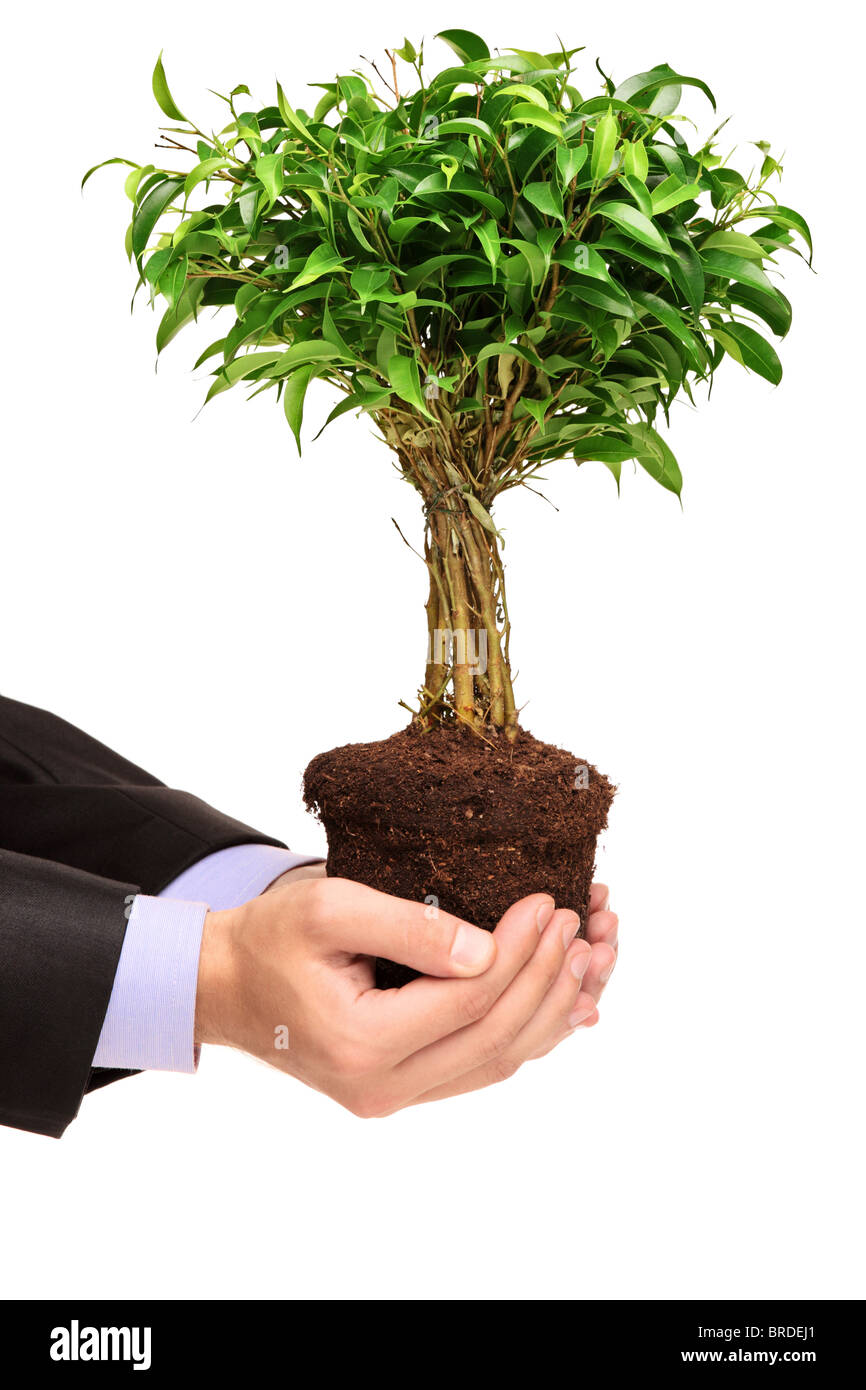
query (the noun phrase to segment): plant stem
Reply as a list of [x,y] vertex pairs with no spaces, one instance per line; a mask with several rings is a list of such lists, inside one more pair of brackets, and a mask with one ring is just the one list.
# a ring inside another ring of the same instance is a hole
[[427,602],[428,650],[420,709],[415,718],[422,728],[457,721],[484,737],[485,731],[502,731],[512,740],[517,735],[517,716],[507,651],[508,628],[503,569],[496,536],[485,528],[470,508],[466,494],[457,486],[437,495],[428,506],[425,557],[429,572],[429,594]]

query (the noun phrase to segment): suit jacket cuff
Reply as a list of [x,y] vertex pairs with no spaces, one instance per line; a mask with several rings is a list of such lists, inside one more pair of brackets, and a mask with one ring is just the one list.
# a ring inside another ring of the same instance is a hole
[[127,924],[126,913],[138,886],[109,880],[62,865],[0,850],[0,1123],[59,1138],[76,1114],[91,1075],[91,1063],[108,1003]]

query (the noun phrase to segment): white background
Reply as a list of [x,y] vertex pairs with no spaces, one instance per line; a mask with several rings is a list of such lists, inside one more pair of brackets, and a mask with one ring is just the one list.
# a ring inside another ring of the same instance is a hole
[[[670,439],[685,471],[684,510],[644,475],[625,473],[621,500],[602,465],[551,468],[547,504],[527,494],[502,501],[519,689],[528,728],[601,766],[621,786],[599,865],[621,917],[621,959],[597,1027],[494,1090],[369,1123],[243,1056],[206,1053],[197,1079],[149,1074],[89,1097],[64,1141],[0,1132],[4,1205],[0,1290],[8,1296],[607,1298],[862,1297],[863,740],[860,656],[864,497],[856,197],[850,153],[855,44],[839,40],[844,8],[826,3],[820,24],[734,0],[720,13],[691,3],[574,7],[461,3],[453,15],[407,4],[242,7],[151,2],[146,11],[110,4],[19,6],[5,21],[4,327],[0,689],[63,714],[157,774],[301,848],[322,848],[322,832],[301,809],[299,775],[317,750],[394,731],[422,675],[424,576],[390,522],[419,537],[418,508],[364,422],[346,416],[299,460],[279,410],[230,392],[192,422],[205,388],[190,375],[197,343],[177,339],[154,374],[154,316],[128,307],[133,281],[121,247],[127,216],[120,169],[104,170],[79,194],[81,171],[112,153],[147,161],[158,120],[149,77],[161,46],[175,99],[204,126],[222,119],[208,91],[246,82],[262,104],[273,97],[275,72],[298,105],[306,83],[352,69],[357,55],[458,23],[502,46],[588,45],[577,85],[595,95],[594,55],[619,79],[663,61],[709,80],[736,141],[768,139],[788,156],[781,200],[805,212],[816,236],[816,276],[788,257],[786,288],[796,308],[779,389],[726,364],[709,405],[676,407]],[[308,409],[310,424],[330,407],[324,388]]]

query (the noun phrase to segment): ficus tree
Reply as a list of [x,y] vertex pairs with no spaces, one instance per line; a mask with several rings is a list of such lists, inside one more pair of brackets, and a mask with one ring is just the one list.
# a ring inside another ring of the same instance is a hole
[[[220,310],[224,331],[197,359],[213,372],[208,399],[238,384],[277,395],[299,448],[305,396],[313,378],[323,378],[342,396],[325,423],[353,410],[370,416],[423,506],[428,587],[428,660],[414,717],[422,728],[455,719],[481,733],[517,730],[503,564],[493,504],[502,492],[532,483],[553,460],[599,461],[620,481],[621,465],[632,460],[676,496],[681,492],[681,470],[658,426],[678,394],[710,380],[725,355],[775,384],[782,367],[765,331],[782,338],[792,322],[790,304],[770,277],[780,251],[812,252],[809,229],[799,213],[778,203],[768,187],[781,168],[762,142],[745,175],[716,150],[721,125],[702,141],[679,109],[684,88],[696,88],[715,109],[708,85],[662,64],[619,83],[590,66],[591,95],[576,86],[576,50],[494,53],[477,35],[452,29],[439,35],[455,54],[452,65],[430,77],[411,42],[355,72],[319,84],[314,110],[291,105],[278,85],[275,103],[256,110],[245,85],[225,96],[227,124],[207,134],[180,112],[157,61],[153,91],[168,121],[159,147],[167,163],[132,164],[125,188],[133,209],[125,245],[152,303],[166,301],[156,337],[159,351],[210,305]],[[485,637],[486,669],[475,659],[468,632]]]

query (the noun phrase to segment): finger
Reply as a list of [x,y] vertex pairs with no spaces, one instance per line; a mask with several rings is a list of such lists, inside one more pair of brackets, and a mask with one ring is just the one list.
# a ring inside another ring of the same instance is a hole
[[595,912],[608,910],[610,898],[610,891],[607,885],[600,883],[593,883],[591,886],[590,903],[589,908],[591,914]]
[[617,957],[613,948],[605,943],[592,945],[592,956],[583,981],[583,988],[597,1003],[599,1000],[615,966]]
[[359,954],[378,956],[409,966],[427,975],[443,977],[470,977],[487,970],[494,960],[496,949],[492,934],[435,907],[395,897],[345,879],[329,878],[323,883],[297,886],[300,893],[307,886],[319,895],[311,901],[311,909],[302,919],[324,947]]
[[585,941],[578,941],[569,950],[555,982],[535,1014],[528,1022],[509,1050],[509,1056],[518,1057],[521,1062],[542,1055],[551,1049],[595,1010],[595,1001],[586,991],[583,983],[592,959],[592,950]]
[[397,1105],[404,1105],[410,1099],[434,1086],[453,1081],[479,1066],[494,1062],[509,1050],[517,1036],[536,1012],[557,978],[568,946],[574,938],[578,925],[575,914],[566,909],[554,913],[529,958],[484,1017],[409,1057],[393,1071]]
[[584,938],[592,944],[609,944],[615,952],[618,944],[618,935],[619,919],[615,913],[605,910],[591,913]]
[[[532,1024],[532,1040],[528,1029],[518,1044],[501,1057],[471,1071],[451,1082],[432,1088],[413,1099],[410,1104],[415,1105],[448,1098],[491,1086],[509,1078],[517,1072],[525,1061],[540,1058],[550,1052],[561,1042],[575,1032],[598,1022],[598,1013],[593,999],[578,989],[576,999],[572,990],[567,999],[559,999],[552,1033],[546,1033],[539,1043],[540,1029],[537,1035]],[[535,1049],[524,1054],[530,1045]],[[570,1022],[574,1016],[579,1020],[575,1023]]]
[[534,894],[516,903],[506,912],[493,933],[496,954],[493,966],[477,979],[453,980],[426,978],[414,980],[398,990],[369,990],[357,1000],[359,1023],[378,1038],[386,1059],[392,1064],[400,1062],[485,1016],[522,968],[539,944],[539,937],[554,915],[554,902],[547,894]]

